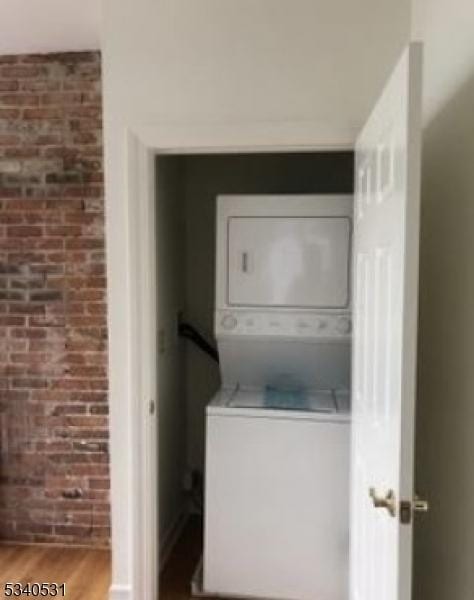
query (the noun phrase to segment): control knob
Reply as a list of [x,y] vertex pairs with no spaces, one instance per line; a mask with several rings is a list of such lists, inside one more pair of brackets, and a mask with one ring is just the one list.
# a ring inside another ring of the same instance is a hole
[[237,326],[238,322],[235,316],[231,314],[227,314],[222,317],[221,321],[221,325],[224,330],[231,331]]
[[337,324],[337,329],[340,334],[347,335],[351,333],[352,328],[352,324],[350,318],[344,317],[340,319],[339,320]]
[[316,327],[317,331],[321,332],[327,329],[328,323],[326,319],[320,318],[316,320]]

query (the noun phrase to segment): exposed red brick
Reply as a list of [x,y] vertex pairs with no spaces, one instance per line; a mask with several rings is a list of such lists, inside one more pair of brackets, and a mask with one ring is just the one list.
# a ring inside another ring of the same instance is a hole
[[13,327],[20,327],[25,325],[25,317],[15,316],[0,316],[0,326]]
[[7,228],[6,232],[8,237],[35,237],[40,236],[44,233],[41,227],[27,226],[13,226]]
[[47,80],[24,80],[18,82],[21,90],[27,92],[52,92],[59,91],[63,86],[64,89],[64,82],[60,81],[45,79]]
[[0,71],[0,77],[3,78],[11,79],[32,78],[47,75],[48,72],[46,68],[42,66],[37,67],[35,66],[5,66]]
[[0,80],[0,91],[5,92],[13,92],[18,90],[19,88],[19,82],[16,80],[8,81],[10,80]]
[[22,147],[18,147],[18,146],[5,149],[4,152],[5,157],[10,158],[20,158],[24,159],[40,157],[39,156],[40,153],[38,148],[34,147],[30,147],[25,145],[20,146]]
[[16,145],[21,142],[21,138],[19,135],[5,134],[0,134],[0,146],[11,146]]
[[0,106],[0,119],[17,119],[20,115],[20,109],[2,108]]
[[15,64],[19,62],[21,58],[21,56],[17,55],[0,55],[0,65],[5,64]]
[[50,107],[48,108],[37,108],[25,109],[22,111],[23,119],[28,120],[41,120],[46,121],[50,120],[61,119],[64,115],[64,111],[62,107],[56,107],[52,108]]
[[72,104],[81,104],[82,100],[82,93],[67,92],[69,93],[59,92],[57,93],[48,93],[41,95],[40,100],[42,104],[47,105],[64,106]]
[[0,480],[0,538],[20,542],[107,545],[110,537],[109,492],[107,343],[104,226],[100,56],[94,52],[0,57],[0,341],[0,415],[2,423],[2,476]]
[[38,95],[22,93],[16,94],[0,94],[0,106],[6,107],[11,106],[38,106],[40,99]]

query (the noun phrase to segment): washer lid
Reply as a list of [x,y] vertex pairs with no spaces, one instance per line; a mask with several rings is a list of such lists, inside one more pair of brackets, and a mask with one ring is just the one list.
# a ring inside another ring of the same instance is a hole
[[[293,420],[306,420],[331,423],[340,423],[349,424],[351,419],[350,414],[350,395],[348,390],[309,390],[308,397],[310,406],[305,409],[295,409],[269,408],[264,405],[264,388],[252,388],[224,387],[219,390],[208,405],[206,411],[208,417],[247,418],[286,419]],[[335,400],[335,404],[330,400],[331,395]]]
[[322,390],[347,389],[350,387],[350,339],[345,337],[325,339],[319,338],[291,338],[268,336],[257,337],[245,334],[237,334],[226,336],[218,336],[218,344],[221,376],[223,387],[262,390],[269,386],[278,389],[289,389]]
[[227,406],[231,408],[249,408],[283,410],[298,410],[321,413],[338,413],[338,407],[335,395],[332,390],[283,390],[269,387],[264,389],[236,389],[233,395],[229,398]]

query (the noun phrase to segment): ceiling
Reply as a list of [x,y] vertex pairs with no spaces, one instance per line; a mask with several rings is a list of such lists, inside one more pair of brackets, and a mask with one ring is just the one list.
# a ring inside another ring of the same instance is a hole
[[93,49],[98,49],[100,45],[100,0],[0,0],[0,55],[5,54],[36,53]]

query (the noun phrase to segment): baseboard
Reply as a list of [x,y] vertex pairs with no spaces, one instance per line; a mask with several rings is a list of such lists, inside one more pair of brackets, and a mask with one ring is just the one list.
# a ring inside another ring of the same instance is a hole
[[160,572],[163,570],[170,556],[172,551],[178,540],[190,516],[188,511],[184,508],[183,509],[173,523],[163,535],[160,541],[159,558]]
[[[190,516],[185,506],[183,508],[175,520],[162,537],[159,550],[160,562],[160,572],[162,571],[188,520]],[[138,600],[133,597],[131,586],[123,585],[111,585],[109,592],[108,600]]]
[[196,597],[208,597],[204,591],[203,582],[203,557],[201,557],[195,569],[191,582],[191,596]]
[[118,585],[112,585],[109,591],[109,600],[132,600],[132,591],[130,586]]

